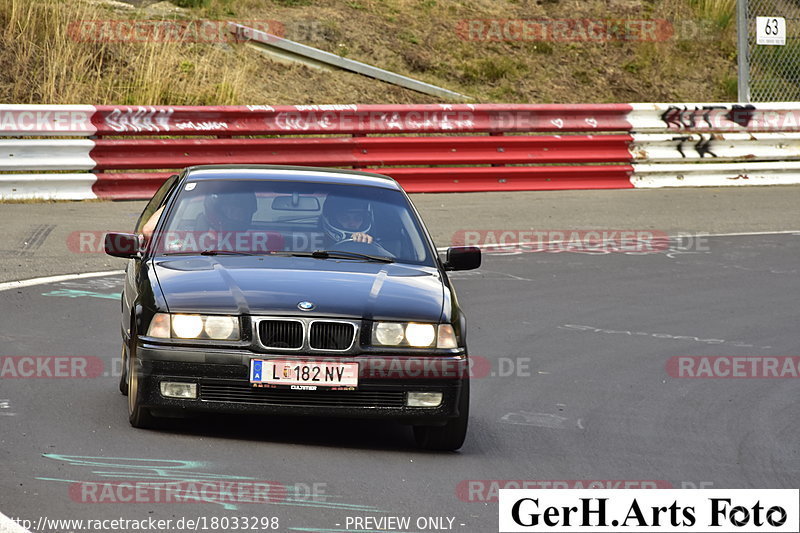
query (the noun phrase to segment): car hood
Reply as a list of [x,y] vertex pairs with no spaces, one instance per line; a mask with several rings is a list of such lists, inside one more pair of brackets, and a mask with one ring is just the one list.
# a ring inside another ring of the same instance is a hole
[[[165,257],[153,259],[155,272],[170,312],[255,315],[262,314],[319,316],[390,320],[409,320],[438,322],[442,315],[445,289],[437,269],[431,267],[358,261],[276,256],[216,256],[212,257]],[[313,302],[314,310],[300,311],[297,304],[302,301]]]

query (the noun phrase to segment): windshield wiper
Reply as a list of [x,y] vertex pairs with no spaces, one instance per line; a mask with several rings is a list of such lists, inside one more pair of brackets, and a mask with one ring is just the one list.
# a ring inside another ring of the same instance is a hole
[[362,259],[375,262],[392,263],[396,261],[392,258],[383,256],[378,256],[347,251],[333,250],[316,250],[308,255],[312,257],[322,259],[334,258],[339,259]]
[[228,255],[254,255],[250,252],[237,251],[227,250],[215,250],[207,249],[200,251],[186,251],[166,252],[162,255],[167,255],[171,256],[176,255],[201,255],[205,256]]
[[208,256],[223,255],[252,255],[252,252],[235,251],[227,250],[212,250],[208,249],[200,252],[200,255]]
[[[271,251],[263,252],[267,255],[287,256],[298,257],[310,257],[318,259],[352,259],[386,263],[392,263],[396,261],[392,258],[384,256],[378,256],[347,251],[331,250],[316,250],[312,252],[292,251]],[[195,251],[166,252],[162,255],[201,255],[205,256],[226,255],[256,255],[252,252],[247,252],[224,250],[209,250]]]

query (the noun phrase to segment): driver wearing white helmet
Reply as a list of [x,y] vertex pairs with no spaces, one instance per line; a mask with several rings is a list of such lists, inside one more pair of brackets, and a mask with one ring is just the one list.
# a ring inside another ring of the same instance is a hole
[[323,207],[322,218],[323,229],[327,240],[332,244],[338,243],[349,240],[370,244],[374,239],[369,233],[373,223],[373,213],[369,202],[356,198],[329,196],[326,200]]

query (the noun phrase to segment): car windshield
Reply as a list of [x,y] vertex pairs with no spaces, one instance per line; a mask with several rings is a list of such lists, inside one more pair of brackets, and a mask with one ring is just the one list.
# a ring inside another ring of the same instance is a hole
[[316,259],[384,260],[433,266],[433,258],[417,217],[401,191],[369,186],[282,181],[235,179],[198,179],[184,184],[160,231],[153,239],[154,254],[163,255],[194,254],[219,255],[246,254],[287,254],[308,255],[321,250],[344,253],[314,254]]

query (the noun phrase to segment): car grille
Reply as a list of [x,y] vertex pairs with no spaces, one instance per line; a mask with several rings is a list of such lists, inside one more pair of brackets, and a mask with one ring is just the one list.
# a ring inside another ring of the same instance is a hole
[[269,348],[277,348],[298,349],[302,347],[303,343],[303,322],[286,320],[263,320],[259,326],[259,333],[262,344]]
[[316,349],[322,349],[336,351],[343,351],[348,349],[351,345],[353,341],[355,330],[354,324],[337,322],[320,322],[312,322],[310,334],[310,347]]
[[261,347],[268,349],[277,349],[298,350],[305,348],[320,350],[346,352],[353,346],[356,333],[358,328],[354,322],[341,320],[317,320],[305,318],[287,318],[270,318],[258,319],[257,328]]
[[201,383],[200,392],[200,400],[211,402],[230,402],[262,405],[340,407],[396,408],[404,406],[404,391],[382,391],[378,390],[368,391],[361,390],[349,391],[333,391],[327,390],[305,391],[253,387],[247,382],[228,380],[205,380]]

